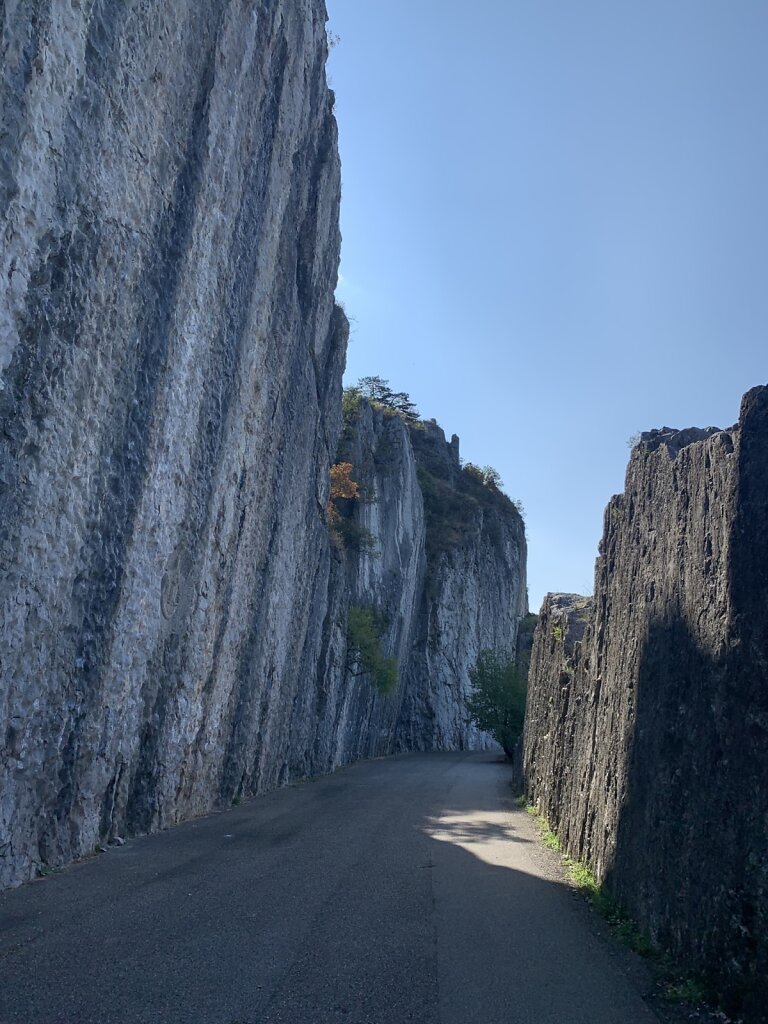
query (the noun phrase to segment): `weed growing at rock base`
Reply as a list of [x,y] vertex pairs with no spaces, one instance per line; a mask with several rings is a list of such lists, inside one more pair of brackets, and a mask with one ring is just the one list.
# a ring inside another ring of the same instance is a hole
[[541,837],[544,845],[555,852],[559,852],[561,848],[559,838],[548,826],[545,819],[541,824]]
[[53,866],[41,863],[37,867],[37,877],[42,878],[50,876],[50,875],[60,873],[63,869],[58,866]]
[[[596,911],[611,925],[620,941],[639,954],[646,957],[654,956],[656,952],[649,938],[631,919],[614,898],[601,884],[592,870],[587,864],[575,860],[564,854],[562,860],[569,877],[581,894],[587,898]],[[519,797],[518,805],[525,808],[536,820],[542,842],[550,849],[556,852],[562,851],[560,839],[547,820],[539,811],[537,807],[528,803],[525,797]]]
[[[613,933],[620,942],[638,954],[655,962],[653,969],[665,1001],[671,1004],[685,1004],[698,1007],[708,1014],[707,1020],[722,1019],[723,1024],[730,1024],[730,1019],[707,1005],[708,995],[706,987],[694,978],[685,974],[680,964],[676,964],[653,945],[649,936],[643,932],[599,881],[593,870],[589,866],[563,854],[561,860],[569,877],[581,895],[587,899],[595,910],[610,926]],[[535,818],[543,844],[556,852],[560,852],[561,846],[559,838],[538,808],[521,795],[515,799],[516,805]]]

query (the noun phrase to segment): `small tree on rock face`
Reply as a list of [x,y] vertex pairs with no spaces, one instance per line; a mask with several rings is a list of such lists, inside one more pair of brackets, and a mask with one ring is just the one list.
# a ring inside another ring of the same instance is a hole
[[481,469],[483,480],[486,486],[493,487],[497,489],[501,489],[503,485],[502,479],[499,473],[494,467],[487,465]]
[[391,399],[392,406],[408,420],[414,420],[418,419],[418,410],[406,392],[393,392]]
[[516,741],[522,732],[525,714],[527,683],[527,663],[518,664],[491,650],[485,650],[480,653],[476,665],[470,672],[472,691],[465,701],[470,720],[479,728],[491,734],[503,748],[508,757],[512,757]]
[[365,397],[373,401],[384,403],[388,401],[392,393],[388,381],[378,376],[366,376],[359,379],[356,387]]
[[343,389],[342,410],[344,423],[347,424],[352,421],[355,417],[359,408],[362,397],[361,391],[358,387],[352,386]]
[[464,472],[487,487],[497,490],[501,490],[503,483],[502,479],[498,471],[494,467],[490,466],[480,467],[471,462],[465,462],[462,467]]
[[357,499],[359,496],[359,484],[351,478],[352,464],[348,462],[341,462],[332,466],[330,470],[331,491],[330,496],[332,500],[340,498],[345,499]]
[[330,494],[326,509],[326,520],[332,543],[337,551],[349,548],[372,555],[376,553],[375,539],[366,528],[360,525],[353,513],[353,502],[365,501],[358,482],[352,479],[353,465],[348,462],[338,462],[330,468]]
[[354,390],[360,395],[397,412],[407,420],[414,421],[418,419],[418,411],[407,392],[395,392],[389,385],[388,381],[378,376],[368,376],[360,379]]
[[384,631],[384,623],[372,609],[352,606],[349,610],[347,628],[347,670],[352,676],[369,675],[376,689],[383,695],[389,694],[397,685],[398,674],[396,658],[385,656],[382,651],[382,642]]

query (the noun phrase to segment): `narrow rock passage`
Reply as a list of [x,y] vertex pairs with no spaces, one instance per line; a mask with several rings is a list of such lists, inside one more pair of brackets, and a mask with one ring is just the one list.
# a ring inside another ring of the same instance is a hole
[[159,835],[136,840],[56,875],[0,896],[0,1024],[311,1024],[399,1024],[410,1021],[431,1024],[647,1024],[657,1020],[623,969],[624,955],[595,934],[584,906],[558,878],[550,857],[538,846],[532,821],[512,803],[508,767],[490,754],[406,755],[360,764],[329,777],[297,785]]

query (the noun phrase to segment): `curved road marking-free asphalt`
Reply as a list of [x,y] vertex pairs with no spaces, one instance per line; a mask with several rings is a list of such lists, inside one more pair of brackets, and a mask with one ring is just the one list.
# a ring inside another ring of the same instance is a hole
[[403,755],[359,764],[318,780],[304,782],[154,836],[137,839],[40,881],[0,895],[0,1024],[523,1024],[653,1024],[658,1020],[642,998],[625,952],[600,936],[585,905],[561,879],[555,858],[538,843],[535,825],[512,801],[509,767],[493,754]]

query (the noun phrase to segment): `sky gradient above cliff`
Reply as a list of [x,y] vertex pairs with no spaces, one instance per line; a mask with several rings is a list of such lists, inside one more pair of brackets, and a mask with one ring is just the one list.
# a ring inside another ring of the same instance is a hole
[[623,485],[629,435],[658,426],[729,425],[736,420],[741,393],[768,378],[764,356],[768,305],[768,141],[763,124],[768,82],[768,7],[763,0],[686,0],[623,4],[605,0],[535,2],[484,0],[471,12],[457,0],[393,0],[385,8],[356,0],[328,0],[331,32],[340,38],[328,62],[331,85],[336,91],[343,174],[341,278],[338,293],[353,322],[346,381],[374,372],[409,392],[423,414],[460,435],[465,459],[497,467],[511,496],[522,501],[527,511],[530,601],[536,611],[546,590],[590,592],[604,505]]

